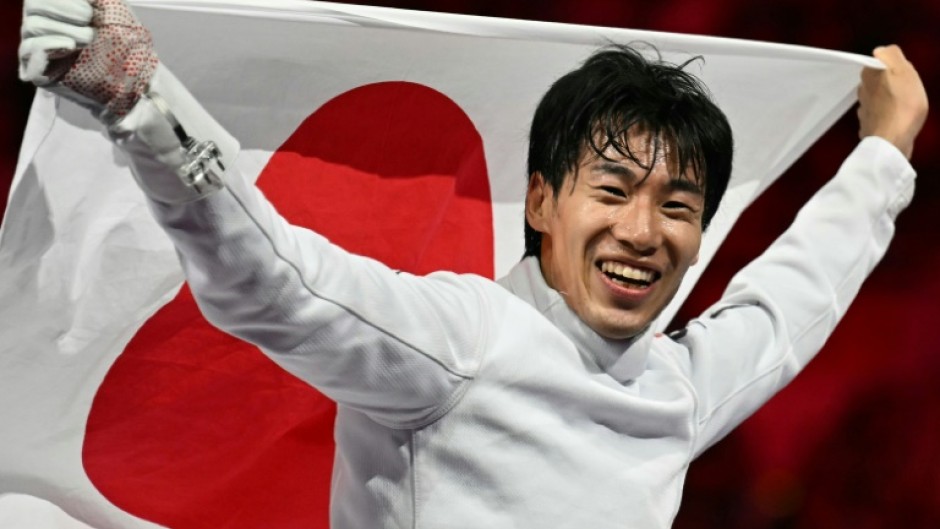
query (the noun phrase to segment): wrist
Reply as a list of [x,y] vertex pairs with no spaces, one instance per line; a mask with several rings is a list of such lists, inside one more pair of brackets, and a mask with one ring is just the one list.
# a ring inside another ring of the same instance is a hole
[[906,159],[910,160],[912,155],[913,147],[913,138],[897,133],[886,131],[876,131],[871,134],[871,136],[876,136],[890,143],[904,155]]
[[130,157],[134,174],[146,194],[156,201],[167,203],[184,203],[199,199],[213,193],[222,186],[223,168],[231,166],[239,149],[237,141],[221,127],[172,74],[167,68],[160,66],[156,71],[147,92],[126,115],[109,126],[108,131],[114,140]]

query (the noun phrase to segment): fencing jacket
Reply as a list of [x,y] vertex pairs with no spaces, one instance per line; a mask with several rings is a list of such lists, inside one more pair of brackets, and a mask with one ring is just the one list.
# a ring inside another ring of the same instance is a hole
[[914,172],[902,154],[882,138],[864,138],[834,178],[806,204],[791,227],[761,256],[736,275],[719,302],[680,331],[667,336],[648,333],[627,341],[607,341],[585,326],[543,279],[536,259],[525,259],[498,283],[476,276],[441,272],[422,277],[396,272],[375,261],[347,253],[312,231],[288,225],[255,187],[233,170],[225,174],[226,188],[207,196],[167,195],[175,175],[161,164],[144,130],[160,115],[139,107],[111,132],[131,157],[136,176],[150,196],[153,213],[172,238],[201,309],[213,324],[258,346],[269,358],[338,402],[331,517],[334,528],[669,528],[678,509],[684,477],[690,461],[750,414],[792,378],[821,347],[893,237],[894,219],[913,193]]

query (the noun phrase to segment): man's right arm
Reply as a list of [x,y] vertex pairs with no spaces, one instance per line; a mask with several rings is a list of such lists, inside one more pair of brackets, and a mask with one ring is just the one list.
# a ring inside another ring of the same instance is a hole
[[[435,420],[448,406],[475,372],[483,315],[475,281],[446,272],[420,277],[394,271],[374,260],[347,253],[318,234],[289,224],[260,192],[233,167],[220,175],[224,185],[199,196],[184,184],[172,166],[163,165],[140,132],[165,128],[164,118],[146,98],[125,119],[110,128],[118,143],[130,155],[135,176],[144,188],[184,199],[175,201],[160,200],[149,190],[152,213],[174,242],[189,285],[206,319],[221,329],[258,346],[278,364],[338,402],[353,407],[390,426],[411,427]],[[155,86],[162,80],[162,71],[158,71]],[[179,187],[177,194],[169,189],[172,183]]]
[[[162,65],[157,65],[141,93],[125,94],[126,83],[114,83],[123,98],[132,97],[135,103],[124,108],[111,105],[111,95],[101,96],[92,73],[69,71],[77,82],[64,83],[55,79],[28,79],[40,84],[51,83],[58,92],[89,107],[106,122],[112,139],[128,154],[134,173],[150,200],[151,209],[176,246],[188,281],[205,316],[222,329],[259,346],[272,360],[340,403],[353,407],[392,427],[416,427],[436,419],[454,402],[475,372],[483,320],[482,300],[474,280],[442,272],[423,278],[398,273],[373,260],[348,254],[313,232],[289,225],[233,165],[238,146]],[[36,52],[68,56],[49,47],[68,40],[50,40],[46,37],[64,33],[77,43],[72,50],[92,50],[105,30],[96,26],[94,36],[84,44],[85,33],[72,29],[90,21],[86,0],[27,1],[21,61],[28,65]],[[221,152],[219,156],[193,154],[185,139],[190,134],[200,141],[211,140]],[[78,20],[63,27],[30,17],[43,17],[59,24],[64,19]],[[110,32],[118,50],[122,50],[121,31]],[[113,5],[120,0],[96,0]],[[225,171],[214,160],[221,157]]]

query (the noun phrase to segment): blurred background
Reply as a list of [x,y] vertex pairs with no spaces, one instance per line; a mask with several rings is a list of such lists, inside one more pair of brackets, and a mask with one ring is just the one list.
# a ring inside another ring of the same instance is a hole
[[[940,280],[932,275],[940,270],[940,143],[940,110],[934,110],[916,144],[913,162],[920,176],[913,205],[899,218],[897,239],[822,353],[797,380],[736,431],[705,454],[691,467],[676,529],[731,528],[939,528],[940,519]],[[765,0],[761,2],[740,0],[543,0],[539,3],[478,0],[372,1],[360,3],[392,7],[733,37],[803,45],[867,54],[878,44],[898,43],[920,72],[935,108],[940,105],[940,0]],[[733,273],[761,252],[789,224],[800,205],[833,174],[857,141],[857,123],[851,111],[745,213],[697,286],[677,320],[686,321],[717,299]],[[16,80],[16,52],[21,2],[0,4],[0,117],[0,214],[4,209],[33,89]]]

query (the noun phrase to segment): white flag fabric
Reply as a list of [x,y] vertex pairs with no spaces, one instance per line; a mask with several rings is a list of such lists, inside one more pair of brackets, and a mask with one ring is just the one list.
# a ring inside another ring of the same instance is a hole
[[[704,80],[732,124],[736,141],[735,166],[727,195],[704,240],[699,262],[658,324],[667,324],[739,214],[853,103],[860,69],[878,64],[870,58],[815,49],[706,37],[406,11],[295,0],[139,0],[130,2],[154,35],[160,57],[243,146],[238,164],[292,220],[324,230],[335,241],[409,270],[446,266],[493,276],[503,275],[521,256],[527,127],[538,100],[551,83],[605,43],[651,43],[672,63],[703,56],[687,68]],[[48,500],[94,528],[247,529],[257,527],[325,527],[330,466],[332,407],[321,396],[277,369],[257,351],[209,329],[196,312],[169,241],[151,218],[122,158],[86,111],[39,91],[30,116],[0,238],[0,474],[0,494],[24,494]],[[1,526],[40,529],[71,529],[85,526],[21,496],[0,499]],[[429,233],[412,228],[427,222],[438,225]],[[458,177],[473,185],[447,186]]]

